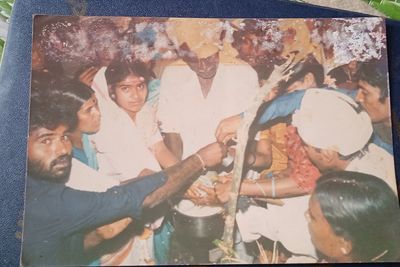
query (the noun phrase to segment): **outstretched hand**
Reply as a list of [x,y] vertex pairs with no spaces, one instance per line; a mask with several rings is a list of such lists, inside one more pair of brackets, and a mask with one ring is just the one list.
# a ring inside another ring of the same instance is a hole
[[200,157],[203,162],[202,162],[205,166],[203,167],[212,167],[217,165],[221,163],[223,158],[227,155],[227,148],[224,144],[220,142],[216,142],[208,145],[199,150],[197,153]]
[[221,142],[225,144],[231,139],[236,137],[236,133],[240,125],[241,121],[241,117],[239,114],[227,118],[222,120],[218,125],[215,134],[215,136],[218,142]]
[[[267,84],[265,86],[271,87],[270,93],[267,95],[265,100],[271,100],[276,97],[277,93],[277,86],[279,82],[283,80],[285,81],[289,78],[293,71],[289,69],[297,62],[296,54],[290,54],[285,63],[279,66],[275,65],[274,69],[270,76],[269,76]],[[232,138],[236,137],[237,131],[240,125],[241,121],[241,115],[239,114],[223,119],[218,125],[215,134],[217,141],[225,144]]]
[[[194,184],[196,185],[192,185],[188,192],[186,195],[191,201],[197,205],[199,205],[206,206],[219,204],[216,194],[213,187],[209,187],[201,184]],[[189,191],[190,190],[191,190],[190,194]]]

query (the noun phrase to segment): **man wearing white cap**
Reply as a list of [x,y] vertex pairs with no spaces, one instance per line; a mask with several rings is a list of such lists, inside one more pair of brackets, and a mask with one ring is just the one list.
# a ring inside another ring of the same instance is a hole
[[292,124],[296,126],[299,134],[306,146],[307,153],[312,161],[321,171],[344,170],[361,172],[377,176],[384,180],[397,193],[395,177],[393,157],[386,151],[374,144],[369,144],[373,131],[371,120],[368,114],[359,107],[352,99],[345,95],[334,91],[317,89],[313,89],[306,93],[302,100],[301,107],[292,117]]
[[[292,124],[297,127],[298,134],[304,143],[306,151],[311,160],[318,168],[322,172],[337,170],[355,171],[374,175],[384,180],[396,193],[396,187],[393,157],[385,150],[370,142],[373,131],[370,117],[349,97],[337,91],[324,89],[309,89],[305,91],[292,93],[279,98],[273,103],[262,111],[258,120],[258,124],[264,124],[277,117],[288,115],[281,112],[284,105],[288,105],[287,100],[292,97],[299,103],[298,108],[292,116]],[[268,209],[252,206],[245,212],[238,211],[237,222],[244,241],[249,242],[264,236],[270,239],[279,241],[290,251],[296,254],[302,254],[316,257],[315,250],[311,242],[304,214],[308,207],[309,195],[283,198],[284,206],[269,205]],[[285,187],[280,185],[279,180],[275,181],[271,178],[271,181],[252,185],[252,195],[263,197],[285,196]]]

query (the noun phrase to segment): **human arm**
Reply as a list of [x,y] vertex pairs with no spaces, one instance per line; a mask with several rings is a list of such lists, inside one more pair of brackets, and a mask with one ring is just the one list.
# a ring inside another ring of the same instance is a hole
[[85,235],[84,240],[84,248],[86,251],[97,246],[105,240],[107,240],[111,239],[115,237],[125,230],[128,225],[132,222],[132,218],[128,217],[106,225],[102,226],[101,226]]
[[215,134],[215,136],[218,142],[221,142],[226,143],[233,138],[236,137],[236,131],[237,131],[239,127],[241,122],[242,116],[241,114],[239,114],[223,119],[218,125]]
[[261,187],[265,191],[261,191],[258,185],[252,180],[244,180],[242,184],[243,186],[241,190],[241,194],[245,195],[262,197],[275,198],[281,198],[294,197],[304,195],[310,192],[301,187],[295,180],[290,177],[285,176],[280,178],[279,176],[274,178],[257,180],[256,181]]
[[[157,160],[158,161],[162,168],[167,168],[179,162],[179,160],[177,156],[167,147],[165,143],[161,140],[154,145],[153,151]],[[181,158],[182,154],[180,154]],[[182,152],[183,151],[179,152],[182,153]]]
[[[141,216],[142,207],[151,208],[159,204],[187,186],[193,182],[204,167],[210,167],[219,164],[227,152],[223,145],[217,143],[213,143],[201,149],[197,152],[198,156],[194,155],[162,172],[139,178],[129,183],[111,188],[105,192],[100,193],[80,191],[64,187],[62,189],[54,187],[56,198],[49,202],[43,212],[47,214],[47,210],[52,210],[52,216],[50,221],[43,222],[49,225],[57,225],[57,231],[65,235],[72,234],[79,231],[86,232],[96,228],[116,221],[126,217],[136,218]],[[35,213],[34,216],[44,217]]]
[[[254,122],[253,123],[252,127],[257,129],[261,126],[274,119],[285,117],[294,113],[294,111],[300,108],[300,105],[306,90],[296,91],[279,97],[273,100],[268,102],[264,102],[259,108]],[[219,142],[225,142],[232,138],[236,136],[236,132],[240,125],[242,114],[238,114],[227,118],[221,121],[217,127],[215,135]]]
[[[98,245],[104,241],[104,240],[111,239],[115,237],[125,230],[128,225],[132,222],[132,218],[128,217],[122,219],[106,225],[98,227],[98,228],[86,234],[84,240],[84,247],[86,251]],[[139,173],[138,177],[141,177],[151,175],[155,173],[154,171],[148,169],[144,169]],[[135,178],[122,181],[120,184],[123,185],[133,181],[133,180],[138,178],[136,176]]]
[[95,76],[99,68],[94,66],[91,66],[89,67],[78,74],[78,80],[84,84],[89,87],[91,87],[92,84]]
[[[304,195],[310,192],[297,184],[295,180],[289,177],[281,177],[279,178],[274,178],[274,182],[272,179],[244,180],[242,181],[240,189],[240,195],[257,197],[274,198],[283,198],[299,196]],[[219,200],[223,203],[228,202],[229,200],[230,189],[231,185],[230,180],[215,184],[215,191]]]
[[165,68],[160,83],[160,92],[157,113],[157,118],[160,130],[163,134],[164,142],[167,147],[175,156],[178,160],[182,160],[183,150],[183,143],[180,134],[182,126],[180,121],[178,118],[182,115],[181,113],[182,107],[180,103],[182,103],[181,88],[177,82],[177,74],[182,70],[170,66]]
[[181,160],[182,159],[183,151],[183,143],[180,134],[171,132],[164,134],[164,140],[166,148],[174,155],[177,160]]
[[147,196],[143,202],[143,207],[153,207],[190,185],[197,177],[204,168],[215,166],[221,162],[223,157],[226,155],[226,150],[225,146],[219,143],[213,143],[199,150],[196,154],[189,157],[183,161],[169,168],[165,169],[165,173],[167,174],[168,178],[167,182],[162,186]]
[[[189,186],[197,177],[203,167],[211,167],[221,161],[225,154],[224,147],[217,143],[214,143],[202,149],[197,152],[198,156],[194,155],[188,158],[182,162],[172,167],[165,170],[168,177],[167,182],[161,187],[155,190],[154,192],[147,196],[143,202],[143,207],[152,208],[159,204],[179,191],[183,188]],[[112,238],[121,232],[127,226],[126,221],[119,221],[106,226],[101,227],[96,230],[97,237],[94,234],[88,235],[88,241],[93,242],[89,245],[93,247],[101,242],[101,240]]]

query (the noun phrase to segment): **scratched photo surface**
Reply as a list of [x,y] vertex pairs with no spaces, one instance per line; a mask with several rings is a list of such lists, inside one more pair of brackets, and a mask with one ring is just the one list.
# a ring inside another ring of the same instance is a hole
[[51,265],[78,265],[97,266],[230,263],[235,264],[399,261],[400,220],[393,155],[385,25],[382,18],[316,19],[232,19],[48,16],[38,15],[33,18],[31,96],[25,215],[21,262],[22,266]]

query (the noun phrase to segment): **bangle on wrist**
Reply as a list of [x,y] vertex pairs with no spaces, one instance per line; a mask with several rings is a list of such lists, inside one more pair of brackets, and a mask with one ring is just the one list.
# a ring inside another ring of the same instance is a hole
[[193,154],[198,158],[202,165],[202,170],[205,171],[207,170],[206,165],[204,161],[201,156],[197,153]]
[[267,197],[267,195],[265,191],[262,187],[258,182],[257,179],[248,179],[249,182],[254,184],[258,187],[259,191],[263,194],[264,197]]
[[267,197],[267,195],[263,188],[262,187],[257,181],[256,179],[255,182],[255,183],[259,189],[262,193],[264,197]]

